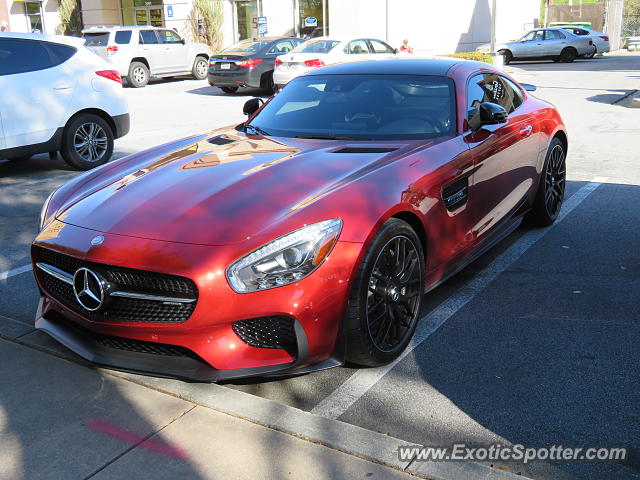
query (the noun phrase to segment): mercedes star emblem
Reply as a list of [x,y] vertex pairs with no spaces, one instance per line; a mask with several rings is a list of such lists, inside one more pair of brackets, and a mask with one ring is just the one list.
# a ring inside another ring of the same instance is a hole
[[89,311],[96,311],[102,306],[105,294],[104,289],[104,280],[97,274],[89,269],[83,267],[76,271],[73,278],[73,288],[77,302],[84,308]]
[[104,241],[104,236],[100,235],[98,235],[91,240],[91,245],[96,246],[102,244]]

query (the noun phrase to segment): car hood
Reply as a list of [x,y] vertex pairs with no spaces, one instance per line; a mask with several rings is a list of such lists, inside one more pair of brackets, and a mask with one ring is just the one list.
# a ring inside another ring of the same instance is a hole
[[[72,191],[67,190],[56,217],[62,222],[102,232],[157,240],[208,245],[221,245],[239,242],[259,233],[267,227],[328,196],[331,192],[350,184],[363,176],[404,156],[415,142],[356,142],[346,145],[344,141],[294,139],[248,135],[233,130],[179,140],[117,161],[109,169],[110,163],[78,181]],[[352,148],[366,149],[360,154]]]

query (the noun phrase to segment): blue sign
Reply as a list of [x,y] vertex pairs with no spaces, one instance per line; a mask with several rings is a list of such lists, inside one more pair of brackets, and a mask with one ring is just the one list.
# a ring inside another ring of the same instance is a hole
[[173,16],[173,6],[171,5],[167,5],[167,16],[168,18],[172,18]]
[[260,16],[262,17],[258,17],[258,22],[257,20],[258,26],[258,34],[262,35],[266,35],[268,33],[267,24],[267,17],[265,16]]
[[305,25],[305,27],[316,27],[318,22],[316,17],[306,17],[304,21]]

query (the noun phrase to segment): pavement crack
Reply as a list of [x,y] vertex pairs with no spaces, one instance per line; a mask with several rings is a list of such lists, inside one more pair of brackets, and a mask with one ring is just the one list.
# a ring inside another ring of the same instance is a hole
[[151,432],[134,444],[129,447],[106,463],[84,478],[84,480],[88,480],[94,477],[101,472],[133,450],[161,432],[167,427],[183,417],[197,407],[197,405],[192,405],[192,406],[174,418],[160,428]]

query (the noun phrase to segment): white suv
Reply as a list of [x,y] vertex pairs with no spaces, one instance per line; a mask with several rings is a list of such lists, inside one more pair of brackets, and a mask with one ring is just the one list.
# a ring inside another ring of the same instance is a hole
[[173,30],[164,28],[145,26],[123,26],[121,27],[97,27],[83,30],[84,45],[106,60],[126,78],[128,84],[134,87],[143,87],[148,83],[150,76],[166,77],[185,74],[190,74],[196,79],[201,80],[207,78],[208,60],[212,53],[208,46],[202,43],[189,43]]
[[67,163],[77,169],[86,170],[107,162],[112,155],[115,139],[128,133],[130,124],[129,112],[119,73],[103,60],[84,47],[81,39],[72,37],[14,33],[0,33],[0,158],[12,160],[25,159],[35,154],[49,152],[51,156],[59,150]]

